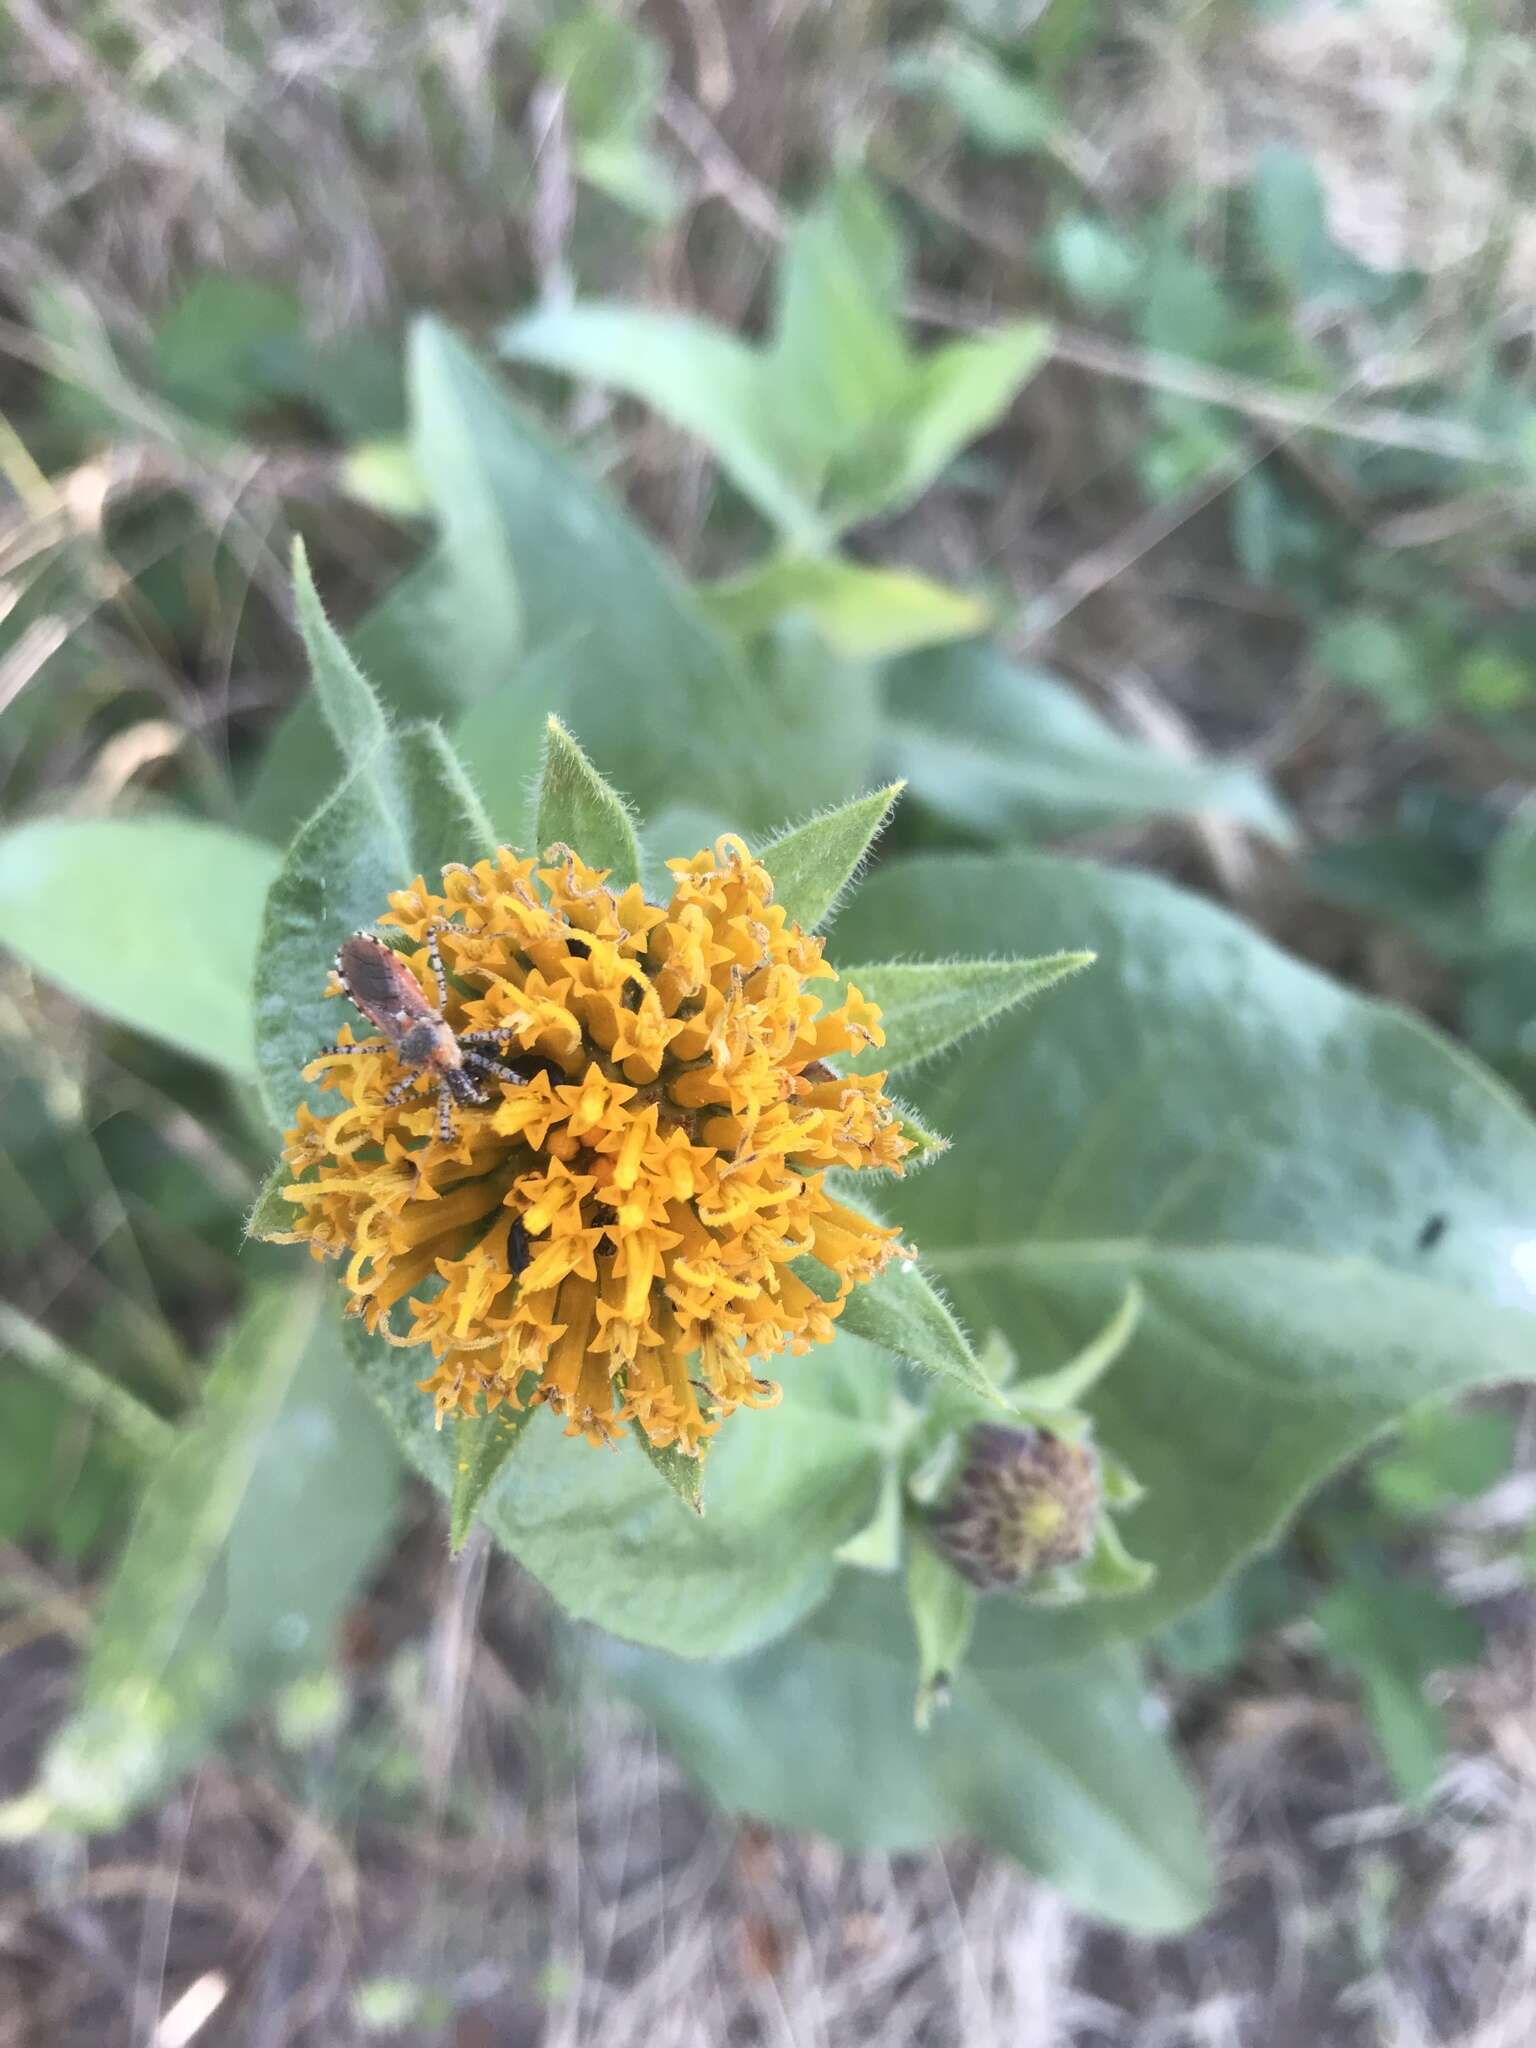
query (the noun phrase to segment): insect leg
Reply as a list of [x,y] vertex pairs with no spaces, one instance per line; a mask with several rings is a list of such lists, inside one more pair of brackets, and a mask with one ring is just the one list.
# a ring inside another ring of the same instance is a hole
[[449,1069],[443,1077],[443,1081],[456,1101],[463,1104],[485,1105],[489,1099],[464,1067]]
[[386,1104],[392,1105],[402,1100],[414,1087],[419,1076],[419,1069],[413,1069],[401,1080],[393,1085],[387,1092],[384,1098]]
[[311,1056],[311,1063],[316,1060],[354,1053],[376,1054],[391,1050],[385,1041],[371,1043],[346,1045],[342,1044],[335,1044],[321,1048]]
[[439,1010],[445,1009],[448,1001],[448,986],[441,955],[438,935],[442,930],[451,928],[448,920],[440,920],[428,926],[426,936],[429,958],[435,976],[439,998]]
[[526,1085],[528,1077],[514,1068],[493,1060],[475,1051],[469,1051],[464,1056],[466,1066],[473,1067],[477,1072],[491,1074],[518,1085]]
[[441,1141],[446,1144],[452,1142],[453,1132],[453,1093],[446,1081],[439,1081],[438,1092],[439,1105],[438,1124],[438,1132]]

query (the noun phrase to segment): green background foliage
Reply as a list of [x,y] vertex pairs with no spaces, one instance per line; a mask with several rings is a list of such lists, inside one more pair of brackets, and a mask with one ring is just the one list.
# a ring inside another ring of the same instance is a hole
[[[319,437],[348,509],[297,507],[293,583],[265,564],[283,703],[223,761],[190,742],[147,802],[102,783],[76,802],[48,766],[80,730],[117,735],[74,648],[0,725],[15,806],[0,834],[0,936],[36,1002],[60,992],[95,1016],[121,1099],[87,1116],[67,1059],[0,1041],[18,1139],[0,1197],[18,1255],[134,1197],[89,1246],[78,1315],[5,1308],[0,1529],[101,1563],[105,1579],[75,1697],[11,1826],[99,1832],[141,1811],[248,1714],[326,1669],[336,1628],[388,1548],[406,1472],[425,1482],[434,1537],[506,1550],[588,1636],[585,1675],[636,1702],[723,1809],[889,1851],[976,1835],[1104,1918],[1163,1933],[1208,1911],[1214,1879],[1156,1686],[1230,1664],[1257,1630],[1284,1622],[1360,1689],[1401,1792],[1429,1795],[1446,1738],[1427,1680],[1478,1656],[1480,1623],[1397,1558],[1430,1518],[1498,1482],[1514,1456],[1507,1417],[1449,1401],[1533,1376],[1536,1291],[1536,829],[1528,799],[1536,643],[1454,555],[1426,566],[1364,537],[1454,480],[1490,521],[1528,488],[1535,416],[1515,369],[1492,348],[1454,375],[1422,367],[1389,417],[1338,406],[1356,352],[1405,346],[1434,309],[1426,275],[1368,265],[1336,240],[1317,169],[1289,145],[1260,150],[1231,196],[1232,260],[1218,266],[1186,192],[1122,218],[1098,207],[1063,106],[1097,11],[1056,4],[1023,36],[1007,10],[965,5],[888,52],[886,87],[912,133],[1044,181],[1014,314],[957,301],[953,225],[889,138],[777,208],[771,264],[741,321],[648,304],[583,241],[575,288],[348,349],[318,341],[292,293],[234,275],[192,279],[133,354],[41,292],[46,434],[62,460],[131,425],[181,476],[235,472],[272,417]],[[414,877],[513,844],[568,843],[627,883],[725,830],[745,834],[842,976],[884,1007],[888,1045],[856,1066],[890,1073],[922,1153],[872,1197],[919,1255],[849,1300],[833,1345],[784,1366],[781,1407],[734,1418],[700,1468],[570,1441],[544,1412],[435,1427],[414,1360],[339,1319],[339,1288],[278,1245],[287,1210],[263,1174],[340,1014],[323,992],[336,945]],[[1092,585],[1093,558],[1029,591],[906,537],[933,495],[1005,505],[1007,421],[1091,343],[1144,383],[1134,420],[1103,408],[1142,521],[1211,515],[1225,571],[1285,633],[1312,692],[1427,748],[1446,726],[1501,775],[1396,792],[1390,811],[1320,847],[1222,708],[1211,744],[1167,746],[1036,652]],[[1066,1370],[1116,1499],[1092,1578],[947,1612],[948,1703],[939,1703],[921,1516],[930,1461],[978,1418],[1030,1419],[1028,1383]],[[580,11],[534,40],[529,60],[556,93],[584,231],[663,234],[685,199],[655,130],[669,75],[659,44],[628,21]],[[1135,865],[1169,842],[1287,879],[1309,902],[1404,936],[1434,968],[1433,1023],[1310,966],[1259,928],[1251,886],[1231,910]],[[194,617],[187,506],[159,505],[134,592],[168,642]],[[692,545],[619,484],[631,440],[664,432],[664,464],[697,480]],[[28,1475],[79,1425],[87,1432],[68,1512]],[[29,592],[0,618],[0,659],[15,654],[41,609]],[[389,534],[361,584],[345,538],[367,521]],[[234,540],[200,558],[207,588],[232,575]],[[188,1157],[155,1136],[181,1119],[205,1135]]]

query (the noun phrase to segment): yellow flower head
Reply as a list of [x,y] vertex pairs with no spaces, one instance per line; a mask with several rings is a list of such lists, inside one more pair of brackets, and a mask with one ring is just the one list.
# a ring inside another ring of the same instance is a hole
[[[780,1391],[754,1363],[828,1340],[845,1296],[897,1255],[896,1237],[838,1201],[823,1186],[828,1169],[899,1168],[909,1146],[879,1076],[840,1075],[828,1061],[883,1043],[878,1010],[853,988],[829,1011],[806,984],[832,977],[820,945],[773,904],[771,879],[739,839],[727,835],[690,859],[672,860],[672,900],[662,908],[556,845],[538,862],[502,848],[494,860],[445,869],[441,895],[417,879],[378,922],[435,1013],[434,938],[448,977],[442,1017],[456,1039],[468,1033],[501,1071],[479,1066],[443,1116],[430,1068],[412,1069],[383,1038],[366,1057],[345,1028],[339,1051],[313,1063],[342,1105],[323,1118],[302,1107],[285,1147],[297,1236],[317,1255],[344,1258],[349,1310],[397,1345],[430,1347],[437,1415],[545,1401],[591,1442],[611,1441],[632,1418],[654,1445],[694,1454],[734,1407],[772,1404]],[[825,1301],[792,1268],[807,1253],[835,1275],[839,1293]]]

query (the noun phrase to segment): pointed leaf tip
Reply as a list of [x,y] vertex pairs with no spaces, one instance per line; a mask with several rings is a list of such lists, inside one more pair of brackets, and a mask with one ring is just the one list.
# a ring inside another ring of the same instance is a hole
[[313,686],[328,725],[349,767],[373,753],[388,737],[388,723],[378,697],[329,620],[315,584],[302,537],[295,536],[291,557],[296,621],[308,658]]
[[[942,1294],[915,1261],[908,1260],[855,1287],[844,1303],[839,1318],[840,1326],[921,1367],[967,1388],[993,1408],[1003,1408],[1006,1403],[976,1355],[966,1335]],[[794,1271],[814,1286],[817,1272],[824,1272],[813,1259],[796,1260]]]
[[537,804],[537,841],[541,850],[559,843],[570,847],[589,865],[606,869],[621,889],[640,879],[640,855],[633,819],[622,797],[605,780],[558,717],[551,713],[547,718],[545,754]]
[[792,920],[809,932],[824,922],[862,867],[906,785],[901,779],[777,835],[760,848],[759,857],[773,879],[775,900]]
[[450,1551],[457,1556],[472,1531],[483,1500],[517,1446],[534,1412],[532,1408],[509,1409],[504,1405],[485,1416],[461,1416],[456,1424],[454,1478],[450,1502]]
[[631,1424],[632,1432],[650,1463],[686,1507],[696,1516],[701,1518],[706,1514],[702,1496],[704,1458],[702,1454],[689,1456],[674,1445],[661,1447],[653,1444],[637,1421]]
[[293,1208],[283,1197],[283,1191],[289,1182],[290,1174],[286,1159],[280,1157],[269,1171],[243,1224],[243,1238],[267,1242],[297,1242],[292,1227],[295,1219]]
[[895,1071],[925,1062],[1012,1008],[1095,963],[1095,953],[1077,950],[1024,959],[935,962],[889,962],[847,968],[842,978],[879,1006],[886,1044],[851,1063],[854,1071]]

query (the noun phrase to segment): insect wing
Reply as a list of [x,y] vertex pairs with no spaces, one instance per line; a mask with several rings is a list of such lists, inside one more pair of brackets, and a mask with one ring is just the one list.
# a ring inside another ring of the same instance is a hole
[[435,1020],[437,1014],[427,1001],[410,969],[387,947],[366,933],[355,933],[344,942],[336,957],[336,970],[351,1001],[366,1018],[391,1037],[397,1038],[410,1023]]

